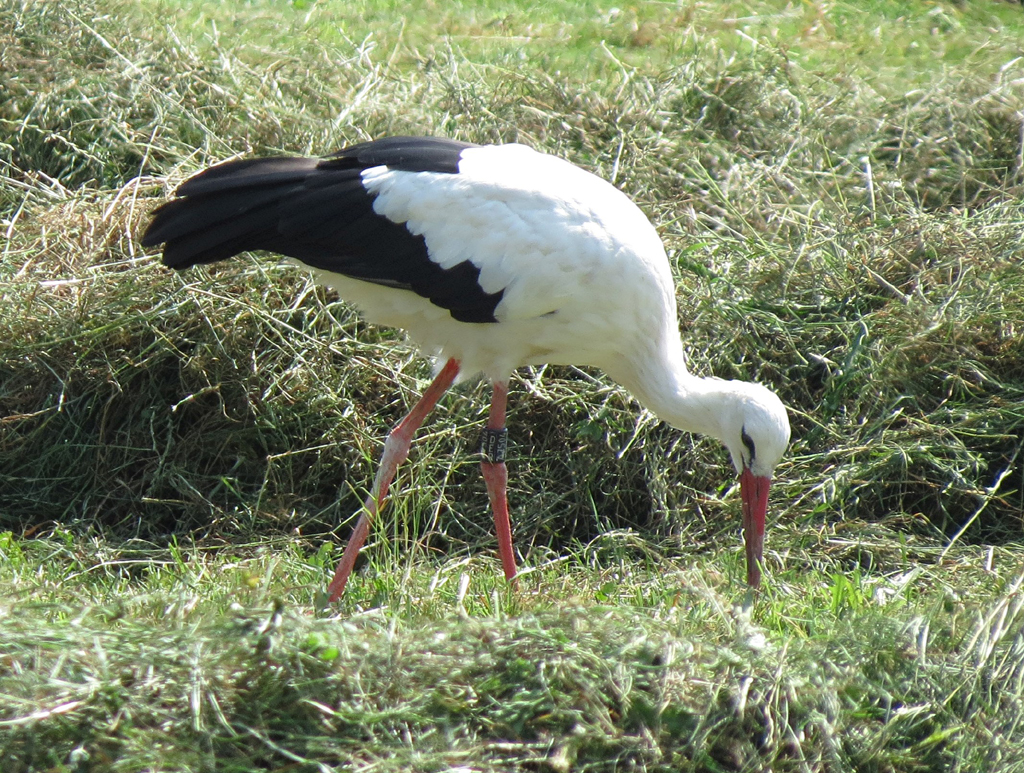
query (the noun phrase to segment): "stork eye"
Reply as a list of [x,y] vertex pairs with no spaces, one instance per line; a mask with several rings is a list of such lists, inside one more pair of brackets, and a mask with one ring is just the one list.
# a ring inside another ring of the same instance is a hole
[[753,439],[747,434],[745,427],[741,429],[741,439],[748,451],[750,456],[749,463],[753,463],[755,456],[755,445]]

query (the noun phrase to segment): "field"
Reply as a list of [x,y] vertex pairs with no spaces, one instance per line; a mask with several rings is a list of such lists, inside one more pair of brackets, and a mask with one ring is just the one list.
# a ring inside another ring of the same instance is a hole
[[[1024,10],[1010,2],[689,2],[362,2],[0,1],[0,771],[893,771],[1024,771]],[[371,482],[384,435],[430,379],[430,367],[396,331],[371,327],[297,268],[261,254],[174,274],[137,243],[151,210],[193,172],[233,156],[324,153],[348,143],[398,133],[440,134],[474,142],[521,142],[570,159],[626,190],[658,226],[673,265],[689,364],[697,374],[758,380],[776,389],[790,408],[794,439],[771,491],[764,588],[755,597],[745,590],[738,489],[725,449],[663,425],[598,371],[564,367],[521,369],[512,381],[510,499],[516,541],[525,569],[517,590],[502,581],[475,447],[490,394],[473,380],[449,393],[425,425],[341,603],[328,607],[323,591]]]

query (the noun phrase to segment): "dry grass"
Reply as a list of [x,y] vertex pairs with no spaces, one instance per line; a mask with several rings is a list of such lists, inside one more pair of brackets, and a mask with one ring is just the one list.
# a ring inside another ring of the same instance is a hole
[[[355,510],[373,462],[375,444],[427,372],[406,354],[390,355],[393,335],[368,339],[361,324],[293,271],[245,261],[173,278],[136,253],[134,237],[152,200],[197,167],[235,152],[325,150],[340,142],[401,131],[441,131],[477,141],[518,139],[571,157],[620,182],[655,216],[680,267],[680,296],[695,369],[772,382],[796,411],[797,438],[781,501],[805,501],[831,477],[825,505],[845,518],[924,518],[940,531],[953,534],[975,511],[1019,447],[1020,278],[1019,67],[1012,62],[986,78],[948,72],[910,95],[799,68],[794,57],[761,47],[741,56],[704,39],[686,64],[649,72],[620,61],[614,78],[583,84],[528,68],[510,69],[506,51],[479,65],[450,50],[444,64],[425,66],[406,50],[389,62],[343,40],[300,37],[293,50],[159,30],[143,32],[145,16],[95,17],[36,5],[5,10],[14,31],[6,46],[5,121],[18,129],[10,151],[4,330],[8,357],[3,510],[37,522],[81,520],[151,538],[169,530],[240,534],[257,521],[318,532]],[[570,370],[527,374],[511,416],[522,461],[515,494],[536,504],[521,528],[539,545],[626,525],[671,533],[681,528],[676,512],[722,480],[722,450],[692,443],[640,417],[627,397]],[[472,402],[458,400],[456,425],[420,454],[432,463],[415,480],[438,478],[432,462],[455,454],[480,417]],[[482,509],[481,492],[461,493],[473,470],[455,461],[446,506],[458,514]],[[989,498],[987,522],[1016,521],[1020,496]],[[411,510],[431,508],[437,492],[429,488]],[[71,39],[71,61],[52,54]]]
[[[9,770],[342,768],[509,770],[1020,770],[1019,549],[1024,498],[1024,273],[1020,261],[1024,97],[1020,9],[1004,3],[891,4],[644,4],[615,13],[580,4],[515,11],[455,4],[439,19],[428,7],[302,5],[200,8],[178,3],[82,3],[0,3],[0,549],[7,600],[0,601],[0,751]],[[394,333],[370,328],[296,269],[253,257],[172,276],[136,246],[149,210],[191,172],[235,154],[316,153],[367,137],[417,131],[483,142],[518,140],[569,158],[614,181],[636,198],[659,226],[676,267],[690,361],[697,372],[769,382],[793,409],[794,443],[774,486],[768,588],[748,621],[729,598],[740,586],[736,498],[723,449],[660,425],[600,374],[568,368],[523,369],[512,384],[512,499],[518,543],[534,571],[517,597],[494,580],[487,502],[470,449],[483,418],[484,387],[468,383],[444,400],[416,445],[339,618],[315,619],[320,584],[371,480],[381,437],[422,387],[430,369]]]
[[[623,770],[1015,770],[1022,763],[1019,726],[1024,715],[1020,678],[1021,562],[1019,554],[998,551],[987,559],[958,551],[944,571],[835,573],[835,564],[784,572],[757,606],[756,619],[723,596],[712,556],[697,566],[679,564],[637,541],[635,553],[590,551],[533,567],[514,595],[497,579],[496,567],[451,560],[425,574],[422,561],[402,577],[396,571],[361,583],[361,597],[346,597],[343,616],[311,617],[309,592],[322,567],[290,546],[267,544],[242,560],[225,550],[181,549],[155,555],[142,548],[85,552],[55,540],[4,541],[3,580],[22,601],[2,608],[0,660],[0,758],[7,770],[278,770]],[[385,607],[358,608],[376,599]]]

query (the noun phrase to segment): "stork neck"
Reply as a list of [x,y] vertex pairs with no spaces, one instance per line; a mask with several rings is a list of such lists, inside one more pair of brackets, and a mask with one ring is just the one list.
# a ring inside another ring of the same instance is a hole
[[623,368],[608,368],[609,375],[625,387],[648,409],[664,421],[681,430],[703,434],[723,440],[723,416],[731,391],[731,382],[715,378],[704,378],[691,374],[686,366],[681,341],[676,336],[668,336],[651,350],[637,353],[623,362]]

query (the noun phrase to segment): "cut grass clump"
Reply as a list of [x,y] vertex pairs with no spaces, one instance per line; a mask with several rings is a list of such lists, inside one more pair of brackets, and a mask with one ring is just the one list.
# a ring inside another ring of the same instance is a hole
[[[432,578],[418,570],[383,580],[402,614],[360,610],[365,583],[346,598],[347,619],[310,617],[308,577],[312,562],[291,548],[260,549],[252,558],[187,549],[160,554],[111,555],[74,581],[84,599],[60,582],[71,543],[0,536],[5,588],[37,597],[0,614],[0,694],[0,757],[6,770],[71,769],[82,764],[143,770],[149,768],[345,767],[424,771],[469,764],[477,770],[686,770],[750,769],[1012,770],[1020,761],[1019,728],[1024,707],[1019,694],[1020,563],[1001,553],[988,570],[977,558],[957,551],[957,585],[972,594],[970,599],[952,593],[948,572],[920,569],[886,578],[861,572],[828,574],[802,567],[815,580],[813,594],[781,582],[760,603],[758,624],[701,578],[707,567],[634,564],[624,579],[565,559],[522,576],[522,593],[515,594],[461,562],[446,562]],[[139,570],[131,582],[112,583],[134,563]]]
[[[443,53],[359,45],[287,17],[295,49],[276,37],[255,41],[263,15],[248,29],[235,18],[219,37],[189,26],[190,7],[180,8],[163,27],[139,10],[105,14],[85,4],[72,10],[43,5],[8,7],[5,56],[13,65],[38,58],[67,76],[47,79],[28,67],[6,68],[0,115],[20,127],[6,151],[4,289],[0,520],[13,530],[55,523],[156,540],[175,532],[245,540],[264,527],[322,536],[357,511],[375,466],[380,441],[429,375],[393,333],[369,329],[299,272],[243,259],[173,277],[138,252],[136,237],[149,209],[189,173],[235,152],[322,152],[349,141],[388,133],[436,131],[475,141],[520,140],[569,157],[620,183],[660,224],[678,273],[682,323],[694,371],[771,383],[793,409],[794,447],[777,475],[776,511],[805,522],[875,520],[925,526],[924,534],[1011,541],[1019,535],[1021,308],[1018,116],[1017,63],[967,70],[952,62],[937,81],[906,92],[899,81],[804,67],[807,51],[737,46],[732,38],[692,38],[686,63],[652,69],[609,47],[602,79],[544,73],[496,46],[478,63],[454,43]],[[520,373],[510,415],[515,452],[512,496],[521,540],[537,549],[589,542],[605,530],[626,528],[664,537],[734,541],[732,471],[722,448],[660,427],[597,374],[549,367]],[[398,482],[394,519],[438,549],[490,540],[483,491],[469,449],[482,419],[483,387],[470,385],[444,402]],[[55,56],[65,40],[82,42],[72,57]],[[963,25],[943,34],[972,36]]]
[[[1015,771],[1022,769],[1021,514],[1024,509],[1024,297],[1020,54],[1024,17],[1011,3],[649,3],[617,10],[581,3],[540,5],[331,3],[0,2],[0,727],[0,770],[328,770]],[[434,133],[477,142],[520,141],[570,159],[623,187],[658,224],[675,271],[687,355],[695,372],[769,383],[791,408],[794,442],[774,478],[762,592],[746,597],[735,475],[723,447],[662,425],[598,372],[566,367],[523,368],[512,378],[510,496],[523,570],[516,590],[501,578],[475,446],[486,413],[487,385],[467,382],[449,393],[424,427],[342,601],[329,610],[322,590],[374,474],[383,437],[431,378],[429,366],[394,332],[370,327],[298,269],[258,255],[173,275],[137,245],[149,213],[192,173],[231,156],[327,152],[346,143],[395,133]]]
[[[806,50],[738,46],[732,38],[694,38],[687,62],[656,69],[609,47],[603,79],[544,73],[497,46],[479,63],[454,43],[439,60],[409,48],[376,49],[286,21],[303,53],[276,38],[252,41],[269,20],[234,25],[219,37],[188,27],[189,6],[156,27],[142,10],[105,14],[85,4],[71,11],[43,5],[8,7],[5,56],[14,65],[38,58],[67,77],[44,79],[28,67],[5,68],[4,121],[19,122],[5,170],[4,335],[1,517],[10,528],[72,522],[154,540],[173,531],[244,539],[265,525],[321,536],[357,509],[374,468],[380,439],[428,376],[395,334],[369,329],[296,271],[244,260],[172,277],[139,253],[135,239],[149,209],[191,171],[238,152],[325,151],[337,144],[387,132],[438,131],[477,141],[521,140],[573,158],[623,185],[659,222],[679,274],[682,321],[695,371],[770,382],[794,410],[795,447],[777,476],[778,511],[809,522],[865,519],[924,524],[933,535],[1012,539],[1018,534],[1021,340],[1019,174],[1012,137],[1021,107],[1013,61],[968,71],[949,61],[941,78],[908,94],[899,81],[806,68]],[[732,541],[736,514],[724,450],[656,425],[625,395],[592,373],[550,368],[522,372],[513,404],[514,502],[530,503],[517,520],[526,545],[560,547],[616,528]],[[488,539],[485,501],[468,449],[481,420],[481,387],[470,386],[446,401],[398,482],[414,534],[441,548]],[[58,41],[81,41],[73,57],[56,57]],[[942,34],[974,36],[966,22]],[[106,83],[104,100],[80,88]],[[73,111],[100,111],[100,124]]]

